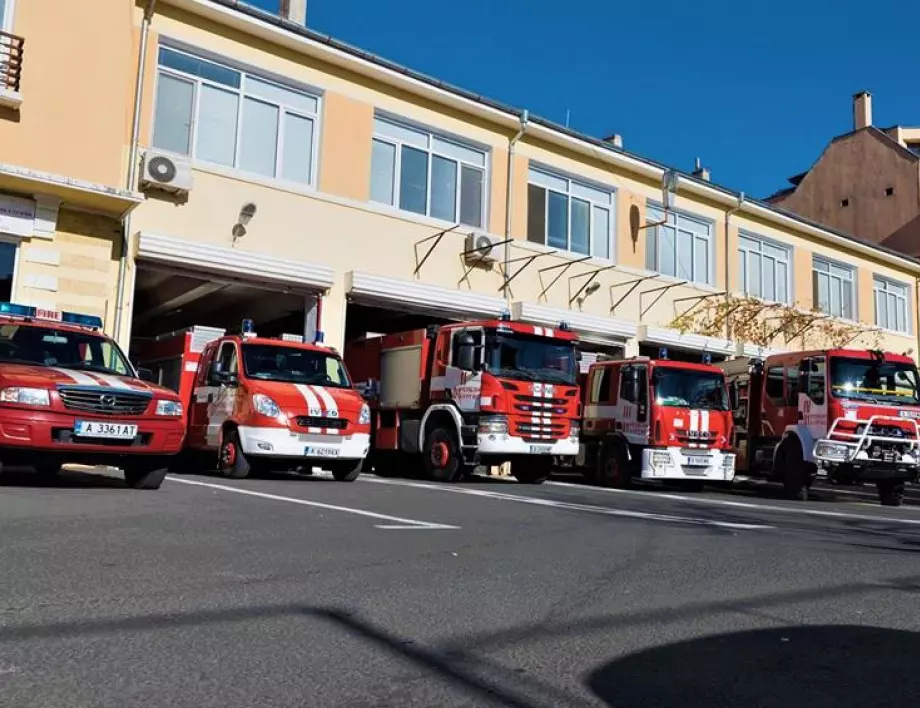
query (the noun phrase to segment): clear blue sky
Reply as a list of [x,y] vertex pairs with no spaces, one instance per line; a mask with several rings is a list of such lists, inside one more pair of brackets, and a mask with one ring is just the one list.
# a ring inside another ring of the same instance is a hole
[[[808,168],[831,137],[852,129],[851,95],[864,88],[874,94],[874,125],[920,125],[920,43],[915,32],[920,25],[920,3],[898,0],[878,4],[846,0],[786,0],[735,2],[724,0],[629,2],[605,0],[308,0],[307,26],[453,84],[563,124],[568,108],[571,128],[598,137],[620,132],[626,149],[688,171],[699,155],[715,182],[760,198],[785,185],[785,178]],[[254,4],[277,4],[278,0],[248,0]]]

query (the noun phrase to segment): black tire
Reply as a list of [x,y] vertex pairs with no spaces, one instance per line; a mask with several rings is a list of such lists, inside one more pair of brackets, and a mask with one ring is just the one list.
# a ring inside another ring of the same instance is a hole
[[451,483],[459,481],[463,475],[463,468],[462,452],[456,435],[447,429],[440,427],[435,427],[429,431],[425,438],[422,457],[425,471],[428,476],[436,481]]
[[891,479],[889,480],[881,480],[877,482],[877,486],[880,504],[883,506],[897,507],[902,505],[904,496],[905,484],[902,480]]
[[337,462],[331,465],[331,471],[335,480],[339,482],[353,482],[358,478],[363,469],[364,459],[358,460],[350,460]]
[[553,459],[549,456],[532,456],[517,458],[512,462],[511,473],[519,483],[534,485],[543,484],[549,477],[553,467]]
[[50,460],[41,462],[34,465],[34,468],[37,474],[43,478],[47,479],[51,479],[57,476],[60,472],[62,468],[62,462]]
[[139,490],[155,490],[159,489],[168,472],[168,468],[161,460],[155,463],[143,462],[132,463],[126,466],[124,470],[125,482],[131,488]]
[[235,479],[243,479],[249,476],[253,468],[243,452],[239,436],[237,430],[232,430],[223,438],[219,454],[219,468],[224,477]]
[[622,489],[628,488],[631,484],[631,472],[625,447],[622,442],[614,439],[606,439],[598,450],[596,480],[600,486]]
[[814,466],[805,462],[800,441],[794,437],[790,437],[782,442],[775,461],[774,473],[782,483],[785,496],[789,499],[804,502],[808,501],[810,488],[813,478]]

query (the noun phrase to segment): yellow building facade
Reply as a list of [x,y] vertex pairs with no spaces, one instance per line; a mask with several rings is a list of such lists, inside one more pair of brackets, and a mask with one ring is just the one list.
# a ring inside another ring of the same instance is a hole
[[[675,317],[692,308],[739,293],[806,311],[820,305],[829,320],[859,324],[885,350],[917,352],[917,262],[795,218],[756,201],[501,105],[489,102],[228,0],[160,0],[128,6],[109,0],[112,47],[106,47],[107,113],[102,125],[68,125],[66,138],[85,135],[77,152],[54,159],[52,148],[20,140],[21,162],[111,185],[118,209],[92,211],[108,225],[88,225],[89,209],[58,220],[54,242],[67,262],[24,264],[35,234],[21,246],[15,296],[25,300],[52,299],[22,281],[25,273],[57,275],[56,304],[87,309],[96,293],[87,282],[105,285],[106,326],[124,345],[194,324],[229,327],[248,316],[275,332],[323,332],[326,342],[338,347],[354,337],[442,320],[493,317],[506,310],[516,318],[551,327],[566,320],[591,350],[632,354],[664,346],[693,358],[706,350],[717,357],[764,352],[764,347],[674,328]],[[95,141],[104,158],[79,174],[88,140]],[[123,287],[119,293],[119,228],[128,235]],[[20,124],[0,124],[1,145]],[[799,347],[777,335],[770,349]],[[105,259],[88,253],[106,242],[111,237]],[[31,98],[23,84],[23,119]],[[128,173],[136,153],[136,180]]]

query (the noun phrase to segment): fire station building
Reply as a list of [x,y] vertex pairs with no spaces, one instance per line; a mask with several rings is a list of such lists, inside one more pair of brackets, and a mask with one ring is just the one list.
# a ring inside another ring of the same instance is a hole
[[[233,329],[248,317],[264,335],[321,333],[336,348],[354,337],[461,319],[492,317],[508,310],[515,319],[552,327],[565,320],[579,334],[587,352],[636,354],[668,347],[672,357],[696,358],[707,352],[715,359],[760,351],[756,346],[672,329],[674,317],[702,299],[740,293],[857,323],[893,352],[917,351],[917,284],[920,262],[822,227],[710,182],[704,171],[683,174],[624,150],[620,139],[598,140],[447,85],[304,28],[303,17],[277,18],[231,0],[139,0],[132,10],[130,55],[120,56],[124,86],[138,89],[136,110],[121,106],[119,136],[133,135],[117,154],[129,179],[115,196],[129,249],[121,274],[115,248],[106,275],[107,329],[126,345],[194,325]],[[20,257],[16,297],[23,297],[28,267]]]

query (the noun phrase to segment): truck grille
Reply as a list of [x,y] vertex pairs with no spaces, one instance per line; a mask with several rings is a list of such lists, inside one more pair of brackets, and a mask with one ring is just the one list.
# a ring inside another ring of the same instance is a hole
[[348,419],[338,418],[332,418],[308,416],[298,416],[295,420],[296,424],[301,427],[311,427],[332,429],[341,430],[346,428],[348,423]]
[[143,414],[147,408],[152,398],[151,394],[110,389],[59,388],[58,393],[66,409],[103,415],[122,416],[135,416]]

